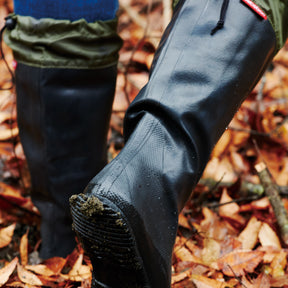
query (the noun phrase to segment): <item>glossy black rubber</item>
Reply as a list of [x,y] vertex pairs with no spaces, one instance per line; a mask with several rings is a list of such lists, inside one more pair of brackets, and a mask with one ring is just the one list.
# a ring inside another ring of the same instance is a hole
[[[114,288],[119,287],[134,287],[134,280],[130,283],[128,279],[111,283],[115,269],[120,275],[129,265],[128,261],[119,264],[116,259],[125,255],[121,249],[122,243],[128,234],[131,240],[127,245],[139,266],[140,275],[137,282],[137,287],[166,288],[170,287],[172,249],[176,236],[179,212],[183,207],[200,177],[215,144],[229,123],[242,102],[256,84],[273,57],[276,47],[275,33],[270,23],[262,19],[240,1],[230,1],[226,12],[224,26],[213,35],[209,34],[218,21],[223,1],[213,0],[181,0],[176,8],[173,18],[165,32],[155,56],[148,84],[142,89],[127,111],[125,122],[126,145],[119,155],[100,172],[90,183],[84,192],[85,196],[73,196],[71,203],[75,228],[93,264],[94,287]],[[112,239],[111,225],[109,221],[100,222],[93,211],[94,203],[91,199],[98,199],[106,208],[102,211],[106,216],[106,209],[113,211],[128,232],[122,237],[123,231],[118,233],[120,239],[113,243],[113,250],[118,252],[117,256],[112,253],[98,255],[99,251],[112,249],[112,243],[106,241],[106,235]],[[107,259],[117,267],[110,266],[99,274],[98,267],[105,263]],[[95,237],[96,231],[101,231],[99,237]]]
[[42,217],[41,230],[42,242],[40,256],[45,259],[55,256],[60,256],[64,257],[75,248],[75,235],[71,227],[72,223],[69,205],[69,196],[81,192],[96,173],[105,166],[107,159],[107,135],[114,94],[117,71],[116,65],[107,68],[95,69],[72,69],[40,68],[18,63],[16,71],[17,108],[21,142],[24,149],[32,179],[32,190],[31,195],[33,202],[41,212]]

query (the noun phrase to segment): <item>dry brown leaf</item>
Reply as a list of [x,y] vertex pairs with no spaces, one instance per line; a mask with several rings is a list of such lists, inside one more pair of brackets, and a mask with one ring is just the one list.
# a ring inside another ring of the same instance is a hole
[[189,250],[194,255],[199,258],[201,257],[202,253],[202,248],[201,248],[197,245],[190,239],[189,239],[185,241],[185,245]]
[[270,207],[270,203],[268,197],[263,197],[263,198],[251,202],[252,209],[263,210],[268,209]]
[[271,264],[272,272],[273,279],[278,277],[286,275],[285,274],[285,270],[287,263],[287,252],[286,252],[282,250],[280,253],[276,254]]
[[20,254],[21,264],[24,266],[28,264],[28,235],[29,229],[27,229],[26,233],[21,237],[20,246]]
[[37,265],[26,265],[25,268],[26,269],[31,271],[37,274],[49,277],[54,275],[56,274],[45,265],[43,264],[39,264]]
[[265,253],[263,257],[263,263],[266,264],[271,263],[276,255],[282,250],[272,246],[266,246],[262,247],[262,246],[257,249],[257,250],[261,251]]
[[224,282],[215,280],[215,279],[208,278],[204,276],[200,275],[196,275],[192,274],[190,278],[195,284],[197,288],[218,288],[231,287],[231,286]]
[[221,251],[220,255],[221,257],[235,250],[243,248],[242,247],[242,243],[234,237],[228,236],[220,243],[221,245]]
[[0,248],[2,248],[8,245],[9,245],[12,240],[12,239],[16,225],[15,223],[5,228],[0,229]]
[[211,155],[212,157],[219,158],[223,155],[228,148],[230,143],[232,139],[232,131],[228,130],[226,130],[217,143],[214,148]]
[[178,222],[179,226],[181,226],[188,229],[191,229],[191,225],[190,227],[187,217],[185,217],[181,212],[179,215]]
[[220,241],[225,239],[229,233],[232,235],[235,233],[235,230],[230,226],[228,222],[224,221],[221,221],[217,215],[207,208],[206,207],[201,210],[204,216],[204,218],[200,224],[200,230],[198,226],[197,232],[198,231],[203,237],[209,237],[214,239],[215,240]]
[[80,254],[77,260],[72,268],[69,272],[67,276],[67,274],[61,274],[61,276],[65,279],[73,281],[81,281],[85,279],[89,279],[92,275],[91,272],[90,267],[86,266],[87,265],[82,265],[83,259],[83,254]]
[[264,252],[258,251],[252,251],[236,250],[224,256],[217,261],[218,266],[223,272],[226,276],[242,276],[246,274],[246,272],[252,273],[262,260],[263,258]]
[[15,138],[17,135],[18,137],[19,131],[18,127],[15,127],[11,129],[5,129],[1,130],[0,128],[0,141],[6,141],[12,138]]
[[221,247],[220,243],[212,238],[208,238],[210,237],[204,239],[204,247],[202,251],[202,258],[203,262],[207,265],[209,265],[213,262],[214,262],[220,257],[220,253]]
[[180,282],[188,278],[188,276],[189,278],[192,272],[192,269],[189,269],[189,270],[176,274],[172,274],[172,278],[171,283],[172,285],[176,283]]
[[244,287],[249,288],[270,288],[270,280],[267,275],[266,275],[262,273],[257,278],[252,281],[251,279],[249,282],[245,276],[242,277],[241,283],[242,283]]
[[44,261],[43,264],[50,270],[54,272],[54,275],[60,275],[60,273],[65,265],[66,264],[66,260],[64,258],[60,257],[52,257],[54,258],[50,258]]
[[215,179],[217,182],[220,178],[222,182],[233,183],[237,181],[238,177],[238,176],[235,172],[230,160],[228,156],[227,156],[220,159],[215,157],[210,160],[206,166],[206,167],[203,173],[203,178],[210,179],[208,178]]
[[271,287],[286,287],[288,284],[288,279],[287,275],[279,277],[273,279],[273,277],[270,281],[271,283]]
[[287,275],[279,277],[273,279],[273,277],[270,281],[271,285],[270,287],[286,287],[288,284],[288,279]]
[[193,258],[192,254],[188,249],[183,246],[184,247],[177,247],[174,252],[174,256],[176,257],[178,261],[184,261],[191,262],[191,261]]
[[250,220],[245,228],[240,234],[238,237],[238,240],[242,243],[242,247],[244,250],[253,249],[257,243],[258,239],[258,234],[260,230],[262,223],[260,220],[259,222],[255,216],[253,216]]
[[[245,219],[241,216],[238,214],[240,210],[240,209],[239,205],[234,202],[235,203],[229,203],[230,202],[234,200],[228,195],[227,188],[225,188],[224,187],[223,192],[221,196],[220,203],[225,205],[221,205],[219,209],[219,214],[222,218],[223,217],[233,220],[242,225],[244,225],[245,221]],[[228,203],[230,204],[224,204],[227,203]]]
[[0,269],[0,287],[2,287],[9,279],[9,278],[14,271],[17,265],[18,261],[19,261],[17,257],[16,257],[8,264],[4,267],[5,268]]
[[18,264],[17,265],[17,270],[19,279],[24,283],[31,285],[42,286],[43,284],[42,282],[34,273],[30,272],[23,267],[22,265]]
[[259,232],[259,240],[262,246],[271,246],[281,249],[281,244],[279,239],[275,232],[267,223],[263,223]]
[[[2,198],[4,198],[9,201],[15,204],[20,206],[24,206],[29,202],[29,198],[24,198],[21,194],[21,192],[19,188],[18,189],[6,184],[2,182],[0,182],[1,199]],[[0,199],[0,209],[7,209],[13,207],[6,201],[4,201]]]

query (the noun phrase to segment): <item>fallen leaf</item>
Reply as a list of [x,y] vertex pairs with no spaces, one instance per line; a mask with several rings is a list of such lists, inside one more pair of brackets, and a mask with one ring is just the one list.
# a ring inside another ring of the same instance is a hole
[[9,279],[9,278],[14,271],[17,265],[18,261],[19,261],[17,257],[16,257],[8,264],[4,267],[5,268],[0,269],[0,287],[2,287]]
[[66,263],[66,260],[64,258],[60,257],[52,257],[54,258],[50,258],[44,261],[43,263],[47,268],[48,269],[54,272],[54,275],[59,275]]
[[272,262],[275,256],[279,253],[280,253],[281,249],[277,248],[273,246],[262,246],[257,249],[257,250],[261,251],[265,253],[263,257],[263,263],[267,264]]
[[279,239],[275,232],[267,223],[263,223],[259,232],[259,240],[262,246],[273,246],[279,249],[281,249],[281,244]]
[[282,250],[280,253],[276,254],[271,264],[272,272],[273,279],[278,277],[286,275],[285,274],[285,270],[287,263],[287,252],[286,252]]
[[81,281],[85,279],[88,279],[92,277],[92,274],[89,266],[85,265],[82,265],[83,259],[83,254],[80,254],[77,260],[72,268],[69,272],[68,274],[61,274],[61,277],[68,280],[68,279],[72,281]]
[[12,239],[16,225],[15,223],[5,228],[0,229],[0,248],[2,248],[8,245],[9,245],[12,240]]
[[240,210],[240,209],[239,205],[232,201],[234,200],[228,195],[227,188],[224,188],[223,191],[222,196],[221,194],[220,204],[222,204],[219,209],[219,214],[221,217],[230,218],[237,221],[243,222],[244,219],[238,214]]
[[183,247],[179,247],[179,248],[177,247],[174,252],[174,256],[176,257],[178,261],[180,261],[185,262],[183,261],[191,262],[192,258],[192,254],[187,248]]
[[18,136],[19,132],[19,131],[18,127],[15,127],[11,129],[0,129],[0,141],[5,141],[15,137]]
[[270,280],[266,274],[262,273],[255,279],[248,281],[246,277],[244,276],[242,277],[241,282],[243,286],[243,287],[250,288],[270,288]]
[[204,276],[200,275],[191,275],[190,279],[194,282],[197,288],[215,288],[232,287],[227,284],[227,283],[225,284],[224,282],[215,280],[215,279],[208,278]]
[[27,229],[26,233],[21,237],[20,246],[19,251],[20,249],[20,254],[21,264],[24,266],[28,264],[28,233],[29,229]]
[[268,197],[263,197],[263,198],[251,202],[252,209],[263,210],[268,209],[270,207],[270,203]]
[[[26,265],[25,268],[26,269],[36,273],[37,274],[49,277],[53,275],[55,275],[56,274],[45,265],[43,264],[39,264],[37,265]],[[59,273],[60,275],[60,272]]]
[[242,243],[237,239],[233,237],[230,236],[226,238],[221,242],[221,253],[220,255],[221,257],[233,251],[238,249],[238,250],[242,248]]
[[262,223],[260,220],[259,222],[255,216],[253,216],[250,220],[245,228],[240,234],[238,237],[238,240],[242,243],[242,247],[244,250],[253,249],[257,243],[258,239],[258,234],[260,230]]
[[270,281],[271,283],[271,287],[286,287],[288,284],[288,279],[287,275],[279,277],[273,279],[273,277]]
[[17,265],[17,270],[19,279],[24,283],[31,285],[42,286],[43,284],[42,282],[34,273],[30,272],[23,267],[22,265],[18,264]]
[[202,258],[203,262],[207,265],[209,265],[213,262],[214,262],[219,258],[220,254],[221,247],[220,243],[212,238],[208,238],[210,237],[204,239],[204,247],[202,251]]
[[191,225],[190,227],[188,220],[187,219],[187,217],[185,217],[181,212],[179,215],[178,222],[179,226],[181,226],[188,229],[191,229]]
[[263,258],[264,252],[258,251],[252,251],[236,250],[220,258],[217,262],[219,269],[221,269],[226,276],[242,276],[246,274],[246,272],[252,273],[262,260]]
[[189,270],[176,274],[172,274],[172,278],[171,283],[172,285],[176,283],[180,282],[188,278],[188,276],[189,278],[192,272],[192,268],[191,270]]

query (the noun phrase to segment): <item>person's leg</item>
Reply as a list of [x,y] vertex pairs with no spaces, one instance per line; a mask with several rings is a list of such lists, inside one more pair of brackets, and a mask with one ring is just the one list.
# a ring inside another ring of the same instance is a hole
[[[254,87],[281,44],[270,22],[272,14],[263,6],[251,6],[243,1],[197,0],[180,0],[176,6],[172,21],[166,30],[155,56],[148,84],[142,89],[127,111],[125,122],[125,134],[127,142],[121,153],[100,172],[89,184],[83,194],[72,196],[70,200],[75,229],[92,262],[93,268],[93,287],[139,287],[166,288],[170,287],[171,257],[177,230],[178,215],[200,177],[214,146],[244,99]],[[282,1],[272,0],[279,3],[283,10],[277,13],[287,20],[287,5]],[[270,17],[267,21],[265,13]]]
[[[81,192],[94,175],[106,164],[106,140],[114,93],[117,70],[118,51],[122,43],[116,32],[117,22],[115,15],[118,4],[116,0],[94,1],[37,1],[15,0],[15,15],[11,16],[17,25],[13,29],[5,31],[5,41],[12,49],[17,63],[16,74],[17,108],[20,136],[31,175],[32,187],[31,198],[42,215],[41,230],[42,243],[39,257],[46,258],[57,256],[65,256],[75,248],[75,235],[73,231],[68,199],[73,194]],[[101,13],[97,13],[99,4],[100,11],[107,4],[105,17],[100,21]],[[77,5],[81,6],[83,10],[76,10]]]

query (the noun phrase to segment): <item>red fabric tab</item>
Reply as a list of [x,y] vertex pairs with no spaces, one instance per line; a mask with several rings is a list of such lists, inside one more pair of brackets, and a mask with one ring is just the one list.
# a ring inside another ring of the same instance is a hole
[[255,4],[252,0],[241,0],[254,11],[260,16],[266,20],[267,18],[267,16],[260,7]]

